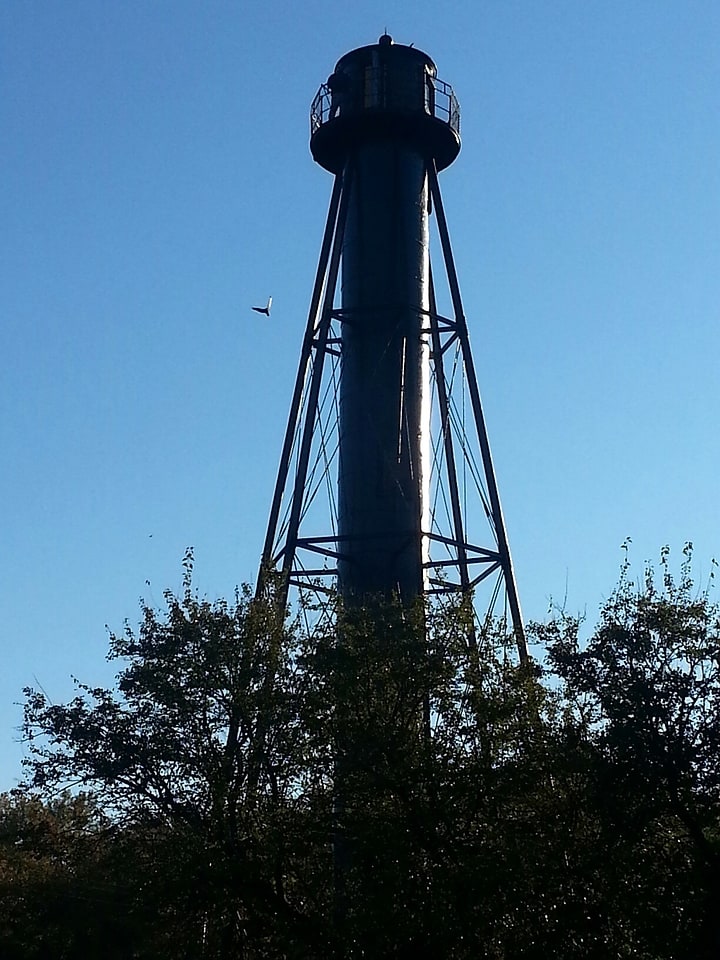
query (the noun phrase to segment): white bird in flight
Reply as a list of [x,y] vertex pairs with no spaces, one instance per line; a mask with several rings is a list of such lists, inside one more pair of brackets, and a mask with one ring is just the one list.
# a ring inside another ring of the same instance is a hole
[[261,313],[269,317],[271,308],[272,301],[272,297],[269,297],[266,307],[261,307],[253,306],[251,309],[259,313]]

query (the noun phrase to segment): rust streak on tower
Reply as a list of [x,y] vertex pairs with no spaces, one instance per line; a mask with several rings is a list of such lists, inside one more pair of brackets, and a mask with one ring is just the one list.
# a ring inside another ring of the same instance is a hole
[[[437,173],[452,163],[460,151],[459,108],[451,87],[438,79],[435,64],[425,53],[382,36],[377,44],[355,49],[341,58],[311,108],[311,149],[313,156],[335,179],[265,543],[258,589],[262,591],[270,570],[281,573],[283,600],[292,586],[321,590],[334,579],[346,603],[364,602],[371,597],[396,595],[404,602],[455,591],[471,598],[487,581],[495,581],[487,611],[491,613],[502,591],[522,660],[528,658],[521,613]],[[439,315],[430,261],[430,222],[434,212],[452,309],[450,317]],[[468,538],[467,529],[479,520],[491,537],[489,546]],[[317,495],[321,484],[328,484],[327,521],[318,520]],[[468,490],[475,485],[477,510],[468,510]],[[471,414],[472,430],[466,430],[464,397]],[[464,390],[461,417],[457,393]],[[341,276],[340,303],[335,302]]]

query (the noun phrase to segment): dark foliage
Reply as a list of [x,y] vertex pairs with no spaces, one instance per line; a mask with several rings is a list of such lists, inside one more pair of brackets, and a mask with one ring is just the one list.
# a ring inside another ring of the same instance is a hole
[[563,697],[575,741],[571,750],[561,751],[557,767],[586,757],[580,780],[585,810],[595,824],[597,863],[585,856],[585,886],[596,905],[597,917],[619,942],[613,945],[619,956],[662,957],[720,957],[720,925],[717,910],[720,894],[720,626],[717,607],[695,589],[690,574],[690,548],[688,544],[679,580],[670,574],[668,550],[662,552],[660,577],[647,568],[642,586],[633,585],[626,565],[617,589],[603,609],[599,626],[583,650],[577,639],[577,624],[557,621],[542,629],[552,671],[564,681]]
[[492,624],[472,646],[464,608],[407,611],[391,603],[341,615],[339,633],[288,628],[274,605],[239,594],[232,603],[203,601],[191,592],[189,559],[183,596],[167,594],[164,614],[144,606],[141,628],[111,639],[110,656],[120,663],[117,692],[85,687],[69,704],[53,705],[38,691],[27,690],[25,729],[32,748],[26,789],[0,807],[1,955],[24,957],[232,958],[401,957],[586,960],[590,958],[713,958],[720,955],[715,904],[720,893],[720,653],[717,609],[691,585],[688,561],[675,584],[665,554],[659,583],[650,570],[640,588],[632,585],[626,569],[589,642],[580,644],[578,622],[561,617],[533,629],[548,654],[548,676],[515,665],[510,639]]

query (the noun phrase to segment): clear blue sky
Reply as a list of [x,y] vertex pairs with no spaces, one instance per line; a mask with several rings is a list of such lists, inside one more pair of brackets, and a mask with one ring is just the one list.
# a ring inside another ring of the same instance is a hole
[[[616,579],[626,536],[638,568],[668,543],[678,555],[685,540],[695,542],[696,573],[703,579],[720,550],[718,403],[720,352],[720,5],[714,0],[485,0],[457,3],[182,0],[8,0],[0,7],[0,636],[0,789],[18,777],[21,688],[37,679],[55,701],[71,695],[70,674],[94,684],[110,682],[106,629],[137,621],[139,596],[159,603],[164,587],[179,587],[184,548],[195,547],[197,586],[210,597],[226,596],[256,573],[331,183],[308,152],[308,105],[342,53],[376,40],[383,30],[430,53],[461,99],[464,150],[441,179],[525,618],[544,618],[551,598],[593,619]],[[275,303],[269,323],[248,310],[271,294]]]

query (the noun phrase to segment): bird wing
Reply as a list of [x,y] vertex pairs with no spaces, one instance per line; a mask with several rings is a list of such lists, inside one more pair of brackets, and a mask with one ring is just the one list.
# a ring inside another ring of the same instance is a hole
[[267,305],[265,307],[261,307],[253,306],[251,310],[267,315],[269,318],[272,301],[272,297],[269,297]]

